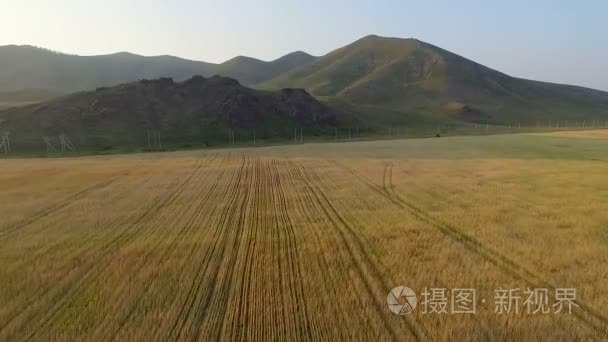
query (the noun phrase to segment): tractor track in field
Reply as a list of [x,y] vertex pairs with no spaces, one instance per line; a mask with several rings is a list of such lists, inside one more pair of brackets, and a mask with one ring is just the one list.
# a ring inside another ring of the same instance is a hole
[[[262,231],[267,225],[266,219],[267,201],[269,197],[269,190],[271,185],[267,183],[268,178],[264,177],[264,173],[267,168],[267,162],[259,160],[256,163],[257,180],[254,191],[254,203],[256,203],[253,213],[253,236],[248,246],[247,257],[247,262],[243,273],[242,280],[244,287],[240,301],[238,321],[234,320],[233,327],[238,329],[235,339],[241,341],[247,338],[247,332],[243,332],[243,327],[250,327],[249,309],[256,306],[250,304],[250,300],[249,296],[254,282],[254,276],[259,275],[254,272],[255,265],[253,261],[257,261],[260,256],[256,254],[258,245],[258,234],[263,235]],[[254,293],[253,300],[258,300]],[[240,326],[234,327],[238,322]]]
[[[321,216],[327,219],[328,222],[331,222],[317,206],[313,204],[317,202],[312,191],[312,189],[302,183],[303,176],[301,174],[301,170],[293,166],[292,162],[287,164],[290,164],[285,168],[289,174],[287,179],[295,190],[300,186],[303,192],[298,196],[295,201],[307,224],[303,225],[308,232],[314,237],[317,245],[322,246],[329,243],[328,250],[339,250],[341,246],[336,239],[328,239],[326,235],[323,239],[319,231],[315,226],[317,225],[312,218]],[[326,293],[331,294],[330,298],[339,298],[342,294],[338,292],[334,285],[339,282],[333,272],[328,272],[322,279]],[[341,301],[335,301],[335,305],[329,306],[332,312],[332,317],[343,320],[342,314],[349,309],[335,306],[341,306]],[[328,270],[332,269],[330,263],[322,252],[318,259],[319,269]],[[342,325],[347,323],[341,321]]]
[[[19,268],[26,264],[33,262],[56,250],[65,240],[59,240],[57,241],[53,241],[53,244],[49,244],[49,245],[42,249],[37,249],[36,252],[32,253],[25,258],[21,259],[17,264],[12,267]],[[86,245],[95,238],[91,235],[82,241],[82,245]],[[121,188],[119,193],[121,194],[128,193],[134,189],[125,187]],[[148,174],[148,177],[144,178],[142,184],[150,180],[152,176]],[[81,256],[84,253],[80,253],[77,257]]]
[[[379,195],[389,200],[398,207],[409,212],[418,219],[429,224],[454,241],[460,244],[466,249],[496,266],[508,275],[518,280],[523,281],[537,288],[547,288],[554,292],[557,287],[528,269],[523,265],[519,264],[502,254],[485,246],[473,237],[463,232],[460,228],[440,220],[427,213],[422,209],[415,205],[403,199],[399,194],[395,192],[393,184],[386,184],[388,172],[392,173],[392,166],[390,169],[385,165],[383,180],[383,186],[379,186],[371,180],[352,169],[336,161],[331,161],[336,165],[352,174]],[[608,334],[608,319],[602,314],[598,312],[584,303],[576,301],[582,310],[573,310],[572,315],[601,336]]]
[[[5,329],[8,326],[17,318],[26,312],[36,303],[39,298],[47,296],[51,292],[55,292],[58,290],[51,288],[46,288],[39,292],[33,296],[26,302],[24,306],[17,315],[13,317],[8,319],[5,323],[0,326],[0,338],[2,335],[2,333]],[[105,182],[108,183],[108,181]]]
[[250,290],[251,290],[252,278],[254,276],[253,267],[253,262],[256,258],[255,254],[257,242],[257,237],[259,229],[260,208],[261,198],[263,198],[264,190],[262,185],[263,181],[263,163],[260,159],[256,159],[253,168],[253,192],[251,212],[251,228],[248,232],[246,241],[245,254],[243,269],[240,275],[240,283],[241,289],[238,297],[237,302],[234,306],[238,307],[237,318],[232,320],[231,327],[227,328],[228,320],[224,321],[223,330],[233,331],[232,335],[227,339],[240,341],[245,339],[246,333],[242,332],[244,327],[249,327],[248,307]]
[[[387,283],[378,267],[369,254],[368,250],[357,235],[353,228],[343,217],[317,183],[321,181],[319,177],[314,171],[311,171],[302,164],[295,164],[302,172],[303,180],[312,192],[317,202],[331,222],[333,227],[339,234],[349,255],[355,263],[357,273],[363,282],[378,314],[391,336],[392,340],[398,340],[400,332],[389,321],[386,316],[386,311],[382,303],[373,299],[377,298],[374,288],[384,291],[388,291],[391,287]],[[406,318],[405,321],[411,333],[416,340],[427,340],[426,335],[421,326],[411,319]],[[368,269],[371,274],[370,276],[366,275],[365,269]],[[361,256],[361,261],[357,256]]]
[[[258,243],[258,234],[264,234],[263,230],[271,226],[264,220],[266,219],[265,212],[267,201],[270,197],[270,191],[272,184],[268,182],[270,171],[268,163],[257,158],[253,167],[253,176],[254,181],[251,185],[254,194],[250,198],[251,202],[249,207],[250,215],[249,214],[251,228],[241,238],[246,240],[244,250],[244,261],[240,275],[234,274],[237,279],[237,287],[240,286],[239,296],[235,296],[231,299],[236,302],[231,306],[237,307],[238,311],[232,313],[232,320],[228,319],[223,319],[222,332],[221,339],[238,340],[245,340],[248,338],[247,333],[243,328],[250,328],[250,322],[249,311],[250,307],[256,307],[250,304],[250,294],[254,280],[254,276],[259,276],[254,270],[254,262],[260,260],[260,255],[255,253],[257,252],[256,247]],[[260,224],[261,219],[266,222]],[[254,296],[253,300],[259,299]]]
[[[224,258],[226,266],[223,278],[224,282],[215,284],[214,288],[216,295],[218,306],[218,311],[214,310],[214,315],[217,311],[217,319],[210,320],[213,324],[211,328],[213,331],[211,339],[216,340],[223,340],[223,324],[227,321],[228,305],[231,297],[230,292],[233,288],[233,283],[236,277],[236,271],[242,243],[242,237],[246,227],[246,220],[248,212],[248,204],[251,197],[251,186],[254,175],[254,165],[247,159],[245,169],[244,180],[244,186],[239,186],[240,190],[239,194],[241,198],[238,205],[233,206],[229,218],[235,218],[234,222],[229,221],[234,228],[232,228],[232,245],[227,256],[228,259]],[[202,329],[198,329],[196,336],[197,341],[201,337]],[[209,336],[204,337],[209,339]]]
[[[198,226],[200,234],[204,235],[209,234],[205,230],[203,225],[211,222],[217,211],[221,200],[216,200],[217,196],[225,195],[225,193],[217,193],[222,190],[219,187],[226,174],[227,167],[221,167],[215,180],[207,192],[205,200],[195,209],[195,214],[191,216],[186,224],[187,228],[182,234],[185,238],[186,234]],[[189,260],[193,260],[196,253],[201,247],[197,244],[191,248],[180,267],[178,273],[185,274],[184,270]],[[204,255],[196,274],[200,274],[200,270],[207,261],[208,251]],[[227,154],[220,163],[220,166],[230,162],[231,156]],[[113,340],[118,339],[120,330],[128,320],[125,320],[118,331],[116,331]],[[208,203],[210,206],[210,212],[203,217],[203,211]],[[153,333],[150,335],[157,337],[160,326],[155,326]],[[176,296],[171,299],[171,307],[179,300],[180,296]],[[194,290],[194,285],[189,290],[186,300],[189,299]],[[188,280],[182,275],[180,283]],[[151,288],[152,283],[149,282],[147,289]],[[198,242],[205,239],[192,239]],[[179,321],[181,314],[175,322]],[[199,220],[202,216],[203,218],[199,223]],[[172,248],[173,253],[176,248]],[[172,254],[171,252],[167,257]],[[176,246],[177,247],[177,239]]]
[[[334,226],[334,221],[327,215],[322,207],[323,204],[319,202],[315,189],[308,184],[300,166],[290,162],[291,167],[286,168],[290,171],[293,185],[298,185],[303,187],[302,192],[297,201],[303,214],[310,225],[309,231],[315,239],[318,245],[322,246],[328,243],[327,250],[345,250],[344,259],[341,263],[343,264],[345,269],[350,269],[352,264],[357,271],[357,260],[353,258],[348,249],[339,230],[334,227],[333,234],[324,233],[323,238],[317,227],[318,223],[311,218],[318,217],[323,217],[329,226]],[[331,294],[330,298],[340,298],[343,294],[336,289],[335,284],[340,281],[332,272],[328,272],[323,278],[326,293]],[[343,314],[352,308],[341,306],[341,301],[334,301],[330,307],[333,312],[331,317],[340,319],[343,324],[348,324],[342,320],[344,319]],[[318,261],[322,269],[329,270],[333,268],[323,253]],[[359,275],[363,288],[374,303],[375,297],[370,291],[369,284]],[[363,308],[369,304],[362,300],[360,296],[355,296],[359,303]],[[380,316],[381,322],[385,327],[385,331],[391,332],[391,330],[386,328],[386,321]],[[376,306],[372,303],[374,310],[377,310]],[[360,275],[363,270],[358,270]],[[381,311],[377,311],[381,315]]]
[[[150,256],[154,255],[157,250],[163,250],[158,259],[160,261],[159,268],[170,259],[169,257],[176,249],[180,242],[184,240],[187,234],[192,231],[197,221],[201,216],[204,208],[209,202],[209,200],[216,189],[225,172],[225,168],[221,168],[219,173],[211,183],[212,185],[205,191],[199,194],[203,199],[198,204],[192,205],[187,209],[194,207],[194,212],[188,218],[184,225],[171,240],[168,246],[162,249],[158,248],[168,240],[164,239],[159,239],[153,246],[149,248],[141,263],[132,268],[142,270],[149,262]],[[118,340],[120,332],[133,316],[141,300],[146,297],[154,282],[154,278],[147,281],[142,292],[132,304],[124,317],[120,318],[117,329],[109,332],[114,334],[112,340]],[[215,156],[206,162],[206,166],[210,166],[215,160]],[[198,181],[203,184],[208,181],[204,176]],[[229,160],[229,156],[220,161],[220,166],[225,162]],[[197,189],[200,187],[204,189],[204,186],[196,186],[198,184],[194,184]],[[104,336],[103,340],[107,340],[111,338]],[[98,330],[104,331],[103,327]]]
[[[207,271],[211,269],[214,274],[209,277],[213,284],[219,275],[219,267],[223,259],[219,258],[214,263],[215,253],[218,248],[226,249],[225,240],[227,232],[224,225],[214,222],[211,226],[215,228],[211,233],[212,247],[204,254],[203,258],[195,272],[194,282],[190,288],[183,303],[180,307],[180,311],[173,324],[169,333],[168,338],[173,339],[180,339],[184,331],[184,327],[191,329],[198,329],[197,325],[193,324],[188,327],[186,325],[189,319],[198,319],[201,310],[196,310],[196,305],[201,294],[205,302],[210,301],[213,293],[207,292],[211,286],[205,286],[208,277]],[[222,192],[220,198],[216,201],[219,205],[225,203],[226,198],[229,204],[225,206],[218,205],[214,207],[209,216],[215,218],[217,217],[221,222],[227,217],[222,210],[233,205],[237,199],[238,193],[238,188],[246,162],[244,157],[237,172],[233,174],[228,183],[228,190]],[[177,337],[173,336],[177,333]]]
[[[192,306],[196,302],[197,290],[202,286],[201,284],[204,280],[204,269],[208,264],[212,254],[213,249],[209,249],[204,255],[195,272],[194,282],[187,293],[183,303],[180,307],[180,310],[167,336],[162,337],[169,339],[176,339],[174,334],[182,330],[178,328],[180,321],[182,324],[182,328],[186,322]],[[220,193],[220,198],[211,197],[214,201],[214,205],[208,216],[210,221],[213,221],[219,209],[219,204],[224,202],[222,200],[231,194],[226,191]],[[213,193],[219,187],[221,178],[223,180],[227,168],[222,168],[217,182],[213,185]],[[172,304],[178,303],[180,296],[173,298]],[[191,258],[197,250],[193,249],[188,257]],[[217,229],[210,234],[221,234],[221,232]],[[217,239],[213,239],[214,243]],[[229,158],[224,161],[229,161]],[[230,180],[228,184],[232,183]],[[233,179],[234,175],[230,178]]]
[[[164,196],[157,197],[153,203],[142,213],[136,217],[133,223],[128,225],[136,229],[127,229],[113,239],[103,245],[99,250],[106,265],[110,262],[107,257],[109,253],[112,249],[116,250],[138,235],[137,233],[145,228],[141,223],[148,218],[156,215],[160,209],[174,202],[179,196],[186,186],[203,165],[202,160],[198,160],[194,169],[186,179],[182,182],[172,191]],[[63,307],[69,303],[69,297],[63,293],[70,288],[76,288],[75,292],[72,297],[76,296],[85,290],[84,284],[99,275],[101,268],[99,261],[96,264],[79,272],[73,281],[58,288],[48,289],[45,293],[37,297],[45,297],[48,292],[54,292],[51,296],[55,304],[46,312],[44,316],[37,320],[36,324],[29,333],[26,339],[30,339],[60,312]],[[10,324],[11,320],[4,326],[0,328],[0,333]]]
[[[39,259],[50,253],[59,247],[61,243],[57,243],[54,245],[52,245],[45,249],[39,250],[23,259],[13,268],[18,269],[24,265],[34,262]],[[76,255],[70,255],[70,257],[79,258],[86,254],[87,250],[85,247],[92,241],[94,241],[94,237],[90,236],[85,239],[79,247],[78,254]],[[40,291],[38,295],[30,296],[28,295],[29,299],[25,300],[25,309],[29,308],[32,303],[36,301],[38,297],[43,296],[51,290],[49,289]],[[120,192],[125,193],[133,190],[134,189],[124,188]],[[151,178],[151,176],[144,178],[143,184]],[[23,307],[20,311],[24,311]],[[1,332],[3,327],[0,327]]]
[[253,164],[248,157],[243,156],[242,162],[237,181],[234,187],[234,195],[232,203],[222,212],[223,218],[218,225],[218,229],[225,234],[223,239],[217,239],[222,242],[220,255],[218,259],[217,266],[212,269],[212,281],[204,301],[214,308],[209,311],[205,305],[200,305],[196,308],[194,324],[195,329],[194,340],[207,339],[220,340],[222,335],[222,328],[227,316],[228,304],[231,297],[232,286],[236,273],[236,267],[240,250],[247,212],[247,205],[251,194],[250,185],[253,174]]
[[247,164],[247,159],[242,157],[241,165],[238,170],[229,183],[229,189],[223,193],[227,199],[227,203],[219,214],[216,222],[213,243],[208,252],[209,259],[205,262],[201,262],[200,266],[196,273],[195,281],[188,294],[173,325],[170,330],[167,338],[173,340],[177,340],[185,338],[196,339],[193,337],[181,335],[187,332],[186,325],[190,319],[195,321],[190,328],[198,329],[194,334],[198,335],[200,330],[200,326],[208,314],[207,308],[211,302],[218,279],[221,266],[227,247],[228,232],[229,228],[228,226],[232,207],[236,206],[239,199],[239,187],[241,187],[244,170]]
[[[123,246],[137,236],[139,232],[146,228],[144,224],[139,225],[150,217],[157,215],[160,209],[173,203],[179,196],[186,186],[203,165],[203,160],[198,160],[194,169],[187,178],[166,196],[158,196],[155,200],[144,212],[137,216],[134,222],[128,225],[132,227],[140,226],[133,230],[127,229],[116,237],[103,245],[100,249],[105,261],[105,267],[111,261],[106,258],[112,249],[116,250]],[[97,262],[93,267],[86,269],[78,275],[74,281],[75,285],[71,283],[64,286],[65,289],[76,287],[76,291],[72,297],[78,296],[81,292],[85,290],[84,284],[100,276],[102,268]],[[44,319],[38,320],[38,328],[33,330],[27,338],[33,337],[36,331],[41,329],[57,315],[65,305],[69,304],[67,296],[63,296],[47,314]]]
[[[293,290],[294,294],[290,297],[295,299],[298,304],[295,308],[302,308],[302,311],[298,310],[299,317],[294,317],[294,320],[304,324],[303,331],[299,331],[300,339],[304,337],[308,339],[312,338],[312,334],[310,324],[309,312],[310,310],[307,306],[307,302],[302,283],[303,283],[301,259],[297,240],[295,236],[294,225],[288,214],[289,212],[287,205],[287,198],[281,177],[275,161],[271,165],[273,171],[269,173],[276,179],[272,183],[277,191],[278,206],[277,210],[283,222],[282,226],[287,228],[286,230],[287,236],[286,240],[287,244],[287,257],[289,261],[289,267],[287,268],[289,272],[296,272],[290,276],[297,285],[294,290],[292,286],[288,287]],[[302,324],[296,324],[299,329]]]
[[112,184],[121,177],[129,174],[135,167],[130,167],[117,175],[84,188],[73,194],[68,196],[64,199],[55,204],[41,210],[24,219],[18,221],[0,230],[0,241],[12,234],[57,212],[67,207],[71,204],[85,197],[96,190],[104,188]]

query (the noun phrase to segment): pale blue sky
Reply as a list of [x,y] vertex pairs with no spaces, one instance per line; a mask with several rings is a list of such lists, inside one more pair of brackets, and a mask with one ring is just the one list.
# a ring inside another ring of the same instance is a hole
[[305,1],[285,0],[105,0],[101,1],[67,0],[0,0],[0,44],[30,44],[64,52],[86,55],[128,51],[145,55],[169,54],[197,60],[221,62],[237,55],[244,55],[270,60],[295,50],[303,50],[312,54],[321,55],[369,34],[418,38],[514,76],[554,82],[574,84],[608,90],[608,0],[569,1],[529,0],[494,1],[470,0],[449,1],[377,0],[309,0]]

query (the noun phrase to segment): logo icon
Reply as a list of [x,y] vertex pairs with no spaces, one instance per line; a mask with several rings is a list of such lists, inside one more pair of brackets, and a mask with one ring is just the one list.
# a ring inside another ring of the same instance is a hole
[[387,300],[388,307],[390,311],[398,315],[405,315],[410,313],[416,308],[417,302],[417,298],[415,292],[411,289],[407,287],[403,286],[399,286],[392,289],[388,295]]

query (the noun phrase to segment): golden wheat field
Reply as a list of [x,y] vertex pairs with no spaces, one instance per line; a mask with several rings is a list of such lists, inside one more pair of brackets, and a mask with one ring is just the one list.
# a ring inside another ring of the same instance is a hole
[[[0,341],[96,340],[362,340],[603,340],[608,334],[608,144],[595,132],[589,136],[515,135],[299,145],[250,149],[215,150],[95,157],[0,160]],[[528,314],[524,312],[504,314],[495,313],[494,290],[544,288],[552,295],[558,288],[576,288],[576,307],[569,313]],[[476,314],[423,313],[421,294],[425,288],[476,289]],[[396,286],[407,286],[418,294],[418,307],[408,315],[394,315],[387,306],[387,293]]]

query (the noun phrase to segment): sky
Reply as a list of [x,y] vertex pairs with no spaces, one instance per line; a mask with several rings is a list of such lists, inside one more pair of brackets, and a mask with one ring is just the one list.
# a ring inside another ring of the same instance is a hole
[[240,54],[266,60],[272,60],[293,51],[302,50],[315,55],[322,55],[370,34],[417,39],[433,44],[513,76],[544,81],[579,85],[608,91],[608,0],[565,1],[561,0],[512,0],[508,1],[474,0],[430,0],[424,1],[402,0],[216,0],[112,0],[94,1],[72,0],[0,0],[0,45],[17,44],[33,45],[72,54],[91,55],[127,51],[143,55],[171,55],[210,62],[222,62]]

